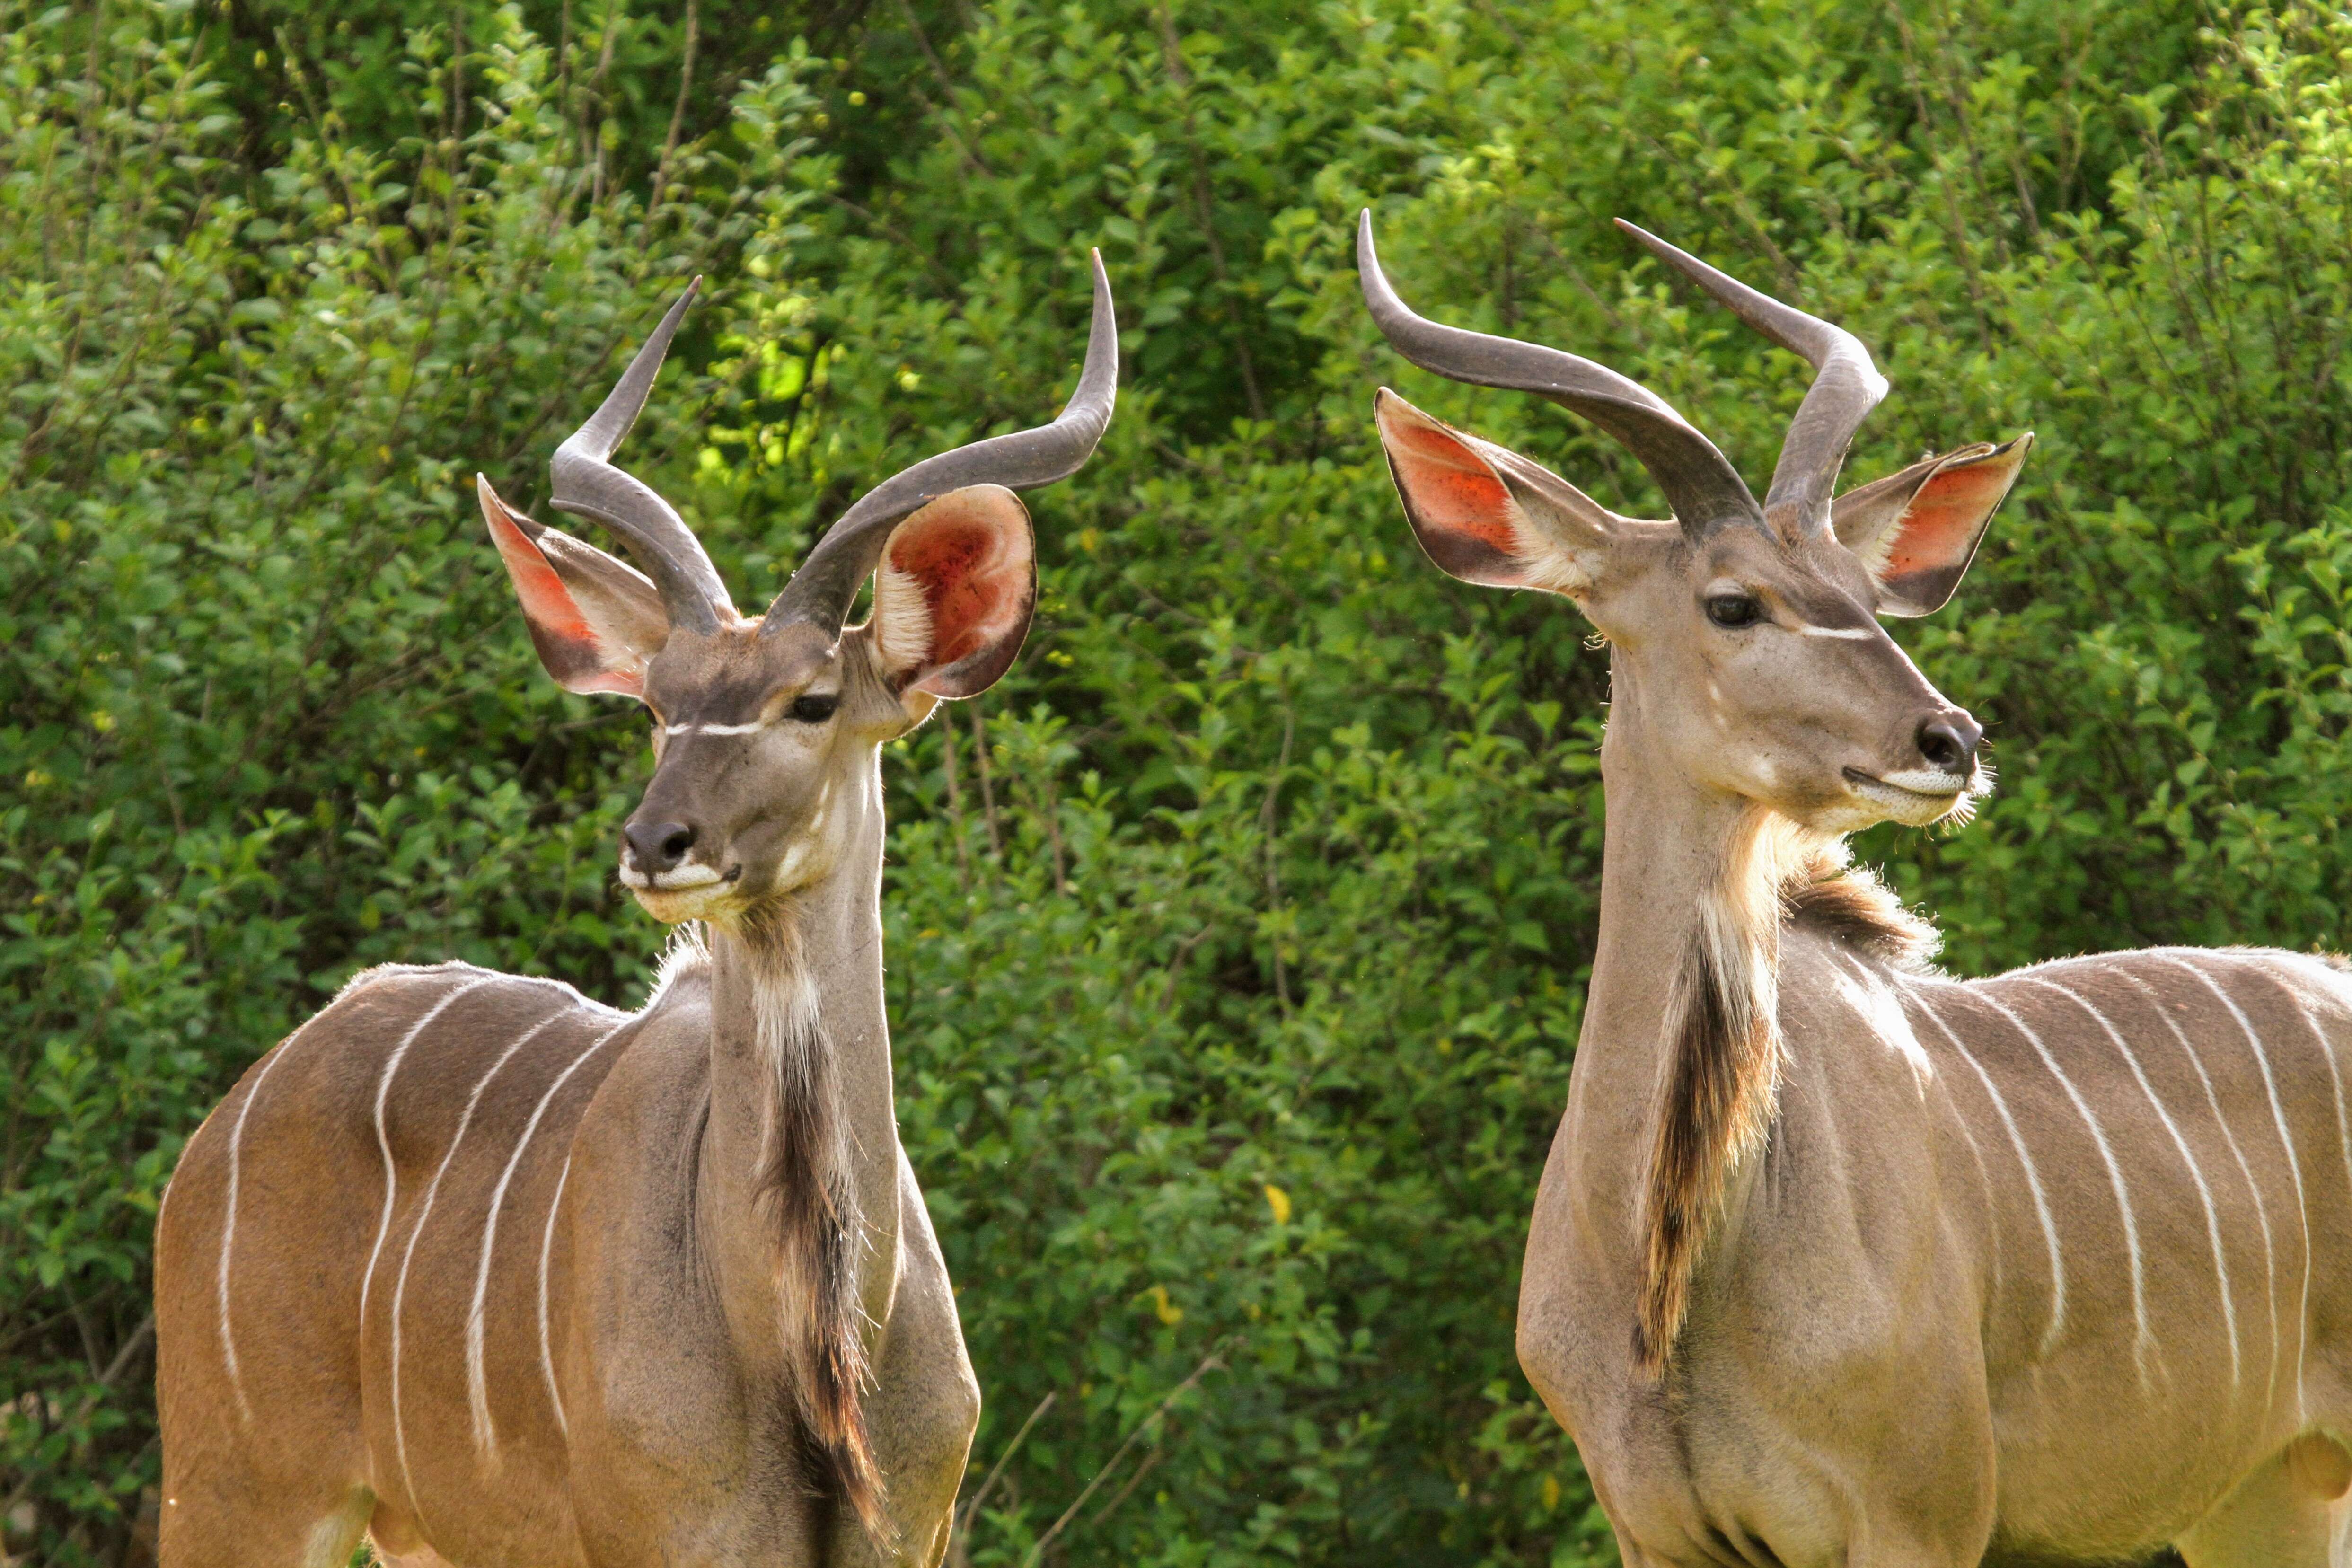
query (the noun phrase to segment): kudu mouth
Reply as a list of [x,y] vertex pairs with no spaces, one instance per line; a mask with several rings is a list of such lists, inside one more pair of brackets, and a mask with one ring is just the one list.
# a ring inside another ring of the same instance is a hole
[[685,920],[733,920],[756,906],[793,892],[824,874],[833,862],[828,848],[839,824],[834,807],[839,795],[832,780],[819,784],[806,811],[788,812],[783,819],[764,816],[718,832],[691,825],[699,814],[663,788],[658,776],[645,803],[623,827],[618,858],[618,879],[647,913],[667,924]]
[[1957,810],[1978,793],[1979,773],[1956,773],[1927,769],[1906,770],[1875,774],[1850,766],[1842,769],[1842,777],[1852,794],[1886,809],[1893,818],[1916,826],[1937,821]]
[[1841,780],[1850,799],[1867,807],[1876,819],[1895,821],[1910,826],[1925,826],[1945,822],[1964,823],[1973,816],[1977,802],[1992,792],[1995,775],[1973,742],[1963,756],[1946,765],[1934,764],[1873,771],[1850,764],[1841,769]]
[[649,869],[647,859],[637,851],[634,827],[625,830],[618,864],[618,879],[647,913],[664,923],[712,918],[728,912],[745,873],[740,859],[719,866],[705,860],[688,859]]

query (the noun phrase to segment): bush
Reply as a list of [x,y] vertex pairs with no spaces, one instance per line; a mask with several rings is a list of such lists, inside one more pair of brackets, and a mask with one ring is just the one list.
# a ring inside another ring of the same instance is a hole
[[2042,444],[1958,602],[1904,634],[1938,685],[1988,721],[2004,787],[1964,834],[1870,836],[1901,889],[1942,915],[1957,970],[2150,941],[2344,941],[2347,580],[2346,24],[2299,10],[1828,4],[1332,4],[1279,16],[1236,0],[994,6],[956,28],[910,9],[866,25],[840,57],[727,39],[740,79],[666,125],[684,37],[639,26],[601,78],[602,34],[511,8],[383,14],[253,65],[251,37],[177,5],[118,0],[100,14],[4,13],[0,453],[0,986],[9,1118],[0,1146],[0,1490],[13,1549],[62,1563],[122,1560],[154,1471],[144,1253],[156,1195],[186,1134],[239,1071],[362,963],[450,956],[558,974],[631,1003],[656,933],[613,895],[609,846],[644,774],[637,719],[540,678],[463,489],[478,466],[529,502],[549,446],[688,273],[711,283],[633,451],[752,602],[860,488],[927,450],[1037,417],[1073,379],[1088,243],[1101,245],[1119,294],[1129,380],[1102,456],[1037,502],[1045,597],[1014,677],[896,747],[888,924],[904,1135],[938,1219],[986,1397],[960,1562],[1603,1562],[1612,1551],[1570,1449],[1511,1362],[1518,1237],[1565,1090],[1595,921],[1603,663],[1566,606],[1462,589],[1418,558],[1369,435],[1379,380],[1636,510],[1656,506],[1636,468],[1557,410],[1402,370],[1356,304],[1348,224],[1375,200],[1391,271],[1430,314],[1575,347],[1655,384],[1758,472],[1805,384],[1799,365],[1635,259],[1606,226],[1620,213],[1851,325],[1895,381],[1853,471],[2032,426]]

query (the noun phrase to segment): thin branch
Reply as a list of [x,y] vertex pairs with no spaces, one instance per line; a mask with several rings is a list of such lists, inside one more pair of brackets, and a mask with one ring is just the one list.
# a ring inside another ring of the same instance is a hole
[[690,94],[698,50],[699,0],[688,0],[685,17],[680,85],[653,185],[653,200],[657,203],[664,199],[671,163],[679,141],[683,121]]
[[961,1510],[956,1524],[957,1531],[968,1531],[972,1521],[999,1479],[1007,1463],[1036,1423],[1058,1400],[1058,1391],[1049,1391],[1030,1414],[992,1467],[981,1484]]
[[976,701],[971,711],[977,772],[982,798],[983,814],[992,857],[1001,859],[1003,848],[999,826],[989,757],[989,746],[983,713]]
[[1228,1342],[1220,1342],[1184,1381],[1172,1388],[1155,1409],[1130,1431],[1113,1456],[1025,1556],[1021,1568],[1034,1568],[1048,1547],[1119,1464],[1140,1437],[1157,1426],[1180,1396],[1197,1385],[1209,1371],[1223,1367],[1220,1355]]
[[944,765],[947,805],[959,869],[960,883],[964,893],[970,894],[970,875],[969,854],[965,839],[965,821],[961,801],[957,734],[958,727],[951,709],[944,717],[941,731],[944,748]]
[[1118,1493],[1087,1522],[1090,1526],[1097,1526],[1119,1507],[1165,1456],[1165,1448],[1155,1447],[1136,1468]]
[[[152,1336],[156,1321],[152,1310],[126,1340],[103,1371],[98,1373],[94,1384],[69,1417],[56,1424],[58,1429],[82,1420],[98,1403],[99,1398],[124,1373]],[[43,1472],[37,1467],[27,1467],[17,1487],[0,1506],[0,1517],[9,1517],[30,1494]]]
[[[1279,879],[1276,843],[1279,791],[1290,762],[1295,729],[1295,717],[1286,695],[1284,731],[1278,758],[1264,800],[1260,815],[1262,868],[1270,914],[1279,912],[1283,896]],[[1286,1017],[1291,1013],[1293,1006],[1278,934],[1271,944],[1277,1000]]]

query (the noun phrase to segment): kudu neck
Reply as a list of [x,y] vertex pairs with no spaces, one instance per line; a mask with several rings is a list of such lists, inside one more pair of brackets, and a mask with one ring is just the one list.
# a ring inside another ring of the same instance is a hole
[[1627,1130],[1648,1125],[1652,1105],[1664,1082],[1664,1027],[1672,980],[1683,964],[1706,901],[1718,898],[1752,845],[1757,816],[1752,803],[1696,783],[1665,749],[1640,684],[1619,657],[1612,660],[1612,704],[1601,752],[1605,815],[1600,930],[1577,1060],[1575,1100],[1587,1112],[1602,1098],[1611,1105],[1607,1120]]
[[740,930],[711,931],[717,1028],[723,1037],[750,1037],[761,1009],[779,1005],[778,983],[802,988],[835,1062],[855,1143],[866,1143],[870,1154],[890,1151],[890,1061],[883,989],[882,927],[879,905],[885,833],[878,754],[868,754],[843,778],[825,815],[838,838],[830,870]]
[[[751,1206],[769,1144],[769,1119],[778,1090],[776,1047],[793,1029],[827,1059],[849,1177],[873,1257],[896,1258],[898,1152],[890,1051],[884,997],[880,889],[885,833],[878,755],[868,754],[843,779],[825,816],[838,838],[829,871],[740,929],[712,931],[713,1005],[710,1119],[703,1150],[705,1191],[721,1194],[724,1207]],[[761,1300],[772,1286],[772,1262],[762,1250],[740,1258],[750,1294]]]

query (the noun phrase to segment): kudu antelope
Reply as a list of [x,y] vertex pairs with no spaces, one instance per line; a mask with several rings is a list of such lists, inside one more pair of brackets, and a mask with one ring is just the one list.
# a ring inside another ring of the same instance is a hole
[[[609,459],[643,405],[692,291],[671,309],[602,407],[554,456],[552,503],[624,538],[648,574],[509,510],[483,480],[478,500],[547,671],[569,690],[631,695],[651,711],[655,772],[623,834],[620,878],[658,921],[700,922],[705,942],[682,934],[640,1011],[614,1012],[553,981],[450,965],[372,969],[248,1071],[187,1145],[159,1221],[156,1281],[164,1474],[163,1568],[339,1566],[364,1529],[388,1556],[412,1563],[602,1565],[939,1563],[979,1405],[948,1277],[896,1126],[882,981],[880,745],[1000,677],[1024,640],[1034,598],[1032,532],[1015,490],[1059,480],[1087,459],[1111,416],[1118,367],[1112,299],[1097,258],[1091,332],[1078,388],[1053,424],[929,457],[870,491],[835,523],[760,619],[738,615],[703,549],[670,506]],[[854,597],[877,576],[872,618],[844,630]]]
[[1888,819],[1919,826],[1961,814],[1986,785],[1979,725],[1927,682],[1874,617],[1930,614],[1948,600],[2028,451],[2030,437],[1936,456],[1832,500],[1850,439],[1887,387],[1861,342],[1626,225],[1646,247],[1815,370],[1760,507],[1723,453],[1654,392],[1577,355],[1427,322],[1405,307],[1378,268],[1368,213],[1359,234],[1362,288],[1381,331],[1414,364],[1462,382],[1539,394],[1628,446],[1666,497],[1674,521],[1620,517],[1540,466],[1379,394],[1377,425],[1412,526],[1436,564],[1467,582],[1566,595],[1609,642],[1612,700],[1601,756],[1606,810],[1601,929],[1568,1105],[1542,1179],[1528,1244],[1517,1329],[1523,1367],[1579,1446],[1628,1563],[1767,1568],[2132,1561],[2174,1544],[2196,1568],[2310,1568],[2345,1562],[2352,1381],[2352,1140],[2341,1054],[2352,1041],[2352,982],[2334,961],[2281,951],[2162,949],[2065,960],[1965,984],[1928,967],[1934,934],[1846,859],[1843,835]]

